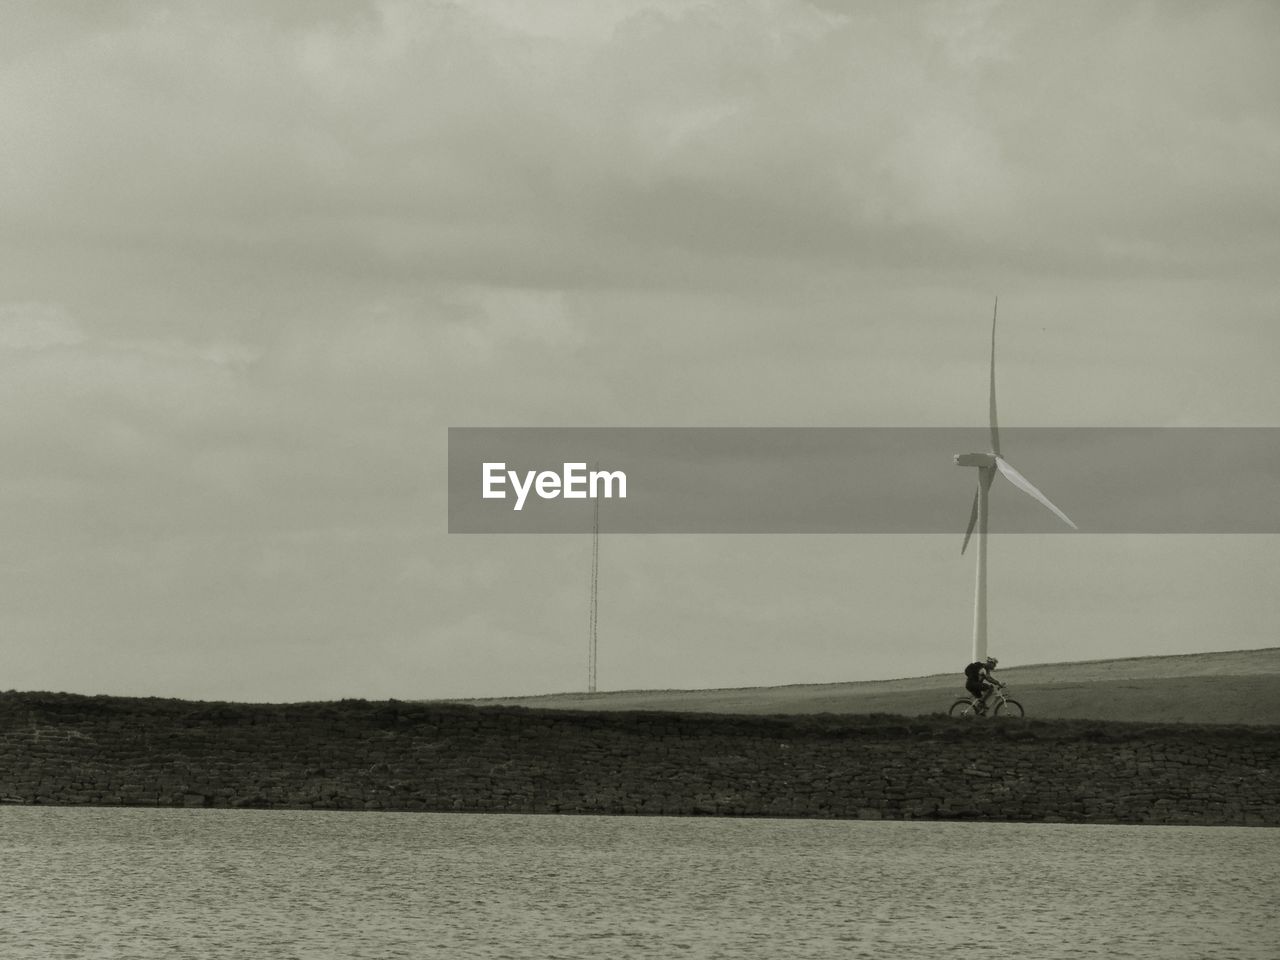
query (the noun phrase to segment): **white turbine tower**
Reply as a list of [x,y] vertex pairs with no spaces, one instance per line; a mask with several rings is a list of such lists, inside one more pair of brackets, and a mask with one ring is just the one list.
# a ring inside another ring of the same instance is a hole
[[1079,529],[1068,517],[1008,462],[1001,456],[997,416],[995,376],[995,338],[997,299],[993,312],[989,395],[990,451],[986,453],[957,454],[954,458],[956,465],[979,468],[977,487],[961,552],[963,554],[977,525],[977,547],[973,643],[973,661],[983,661],[987,655],[987,543],[990,488],[997,470],[1016,486],[1036,499],[1072,528]]

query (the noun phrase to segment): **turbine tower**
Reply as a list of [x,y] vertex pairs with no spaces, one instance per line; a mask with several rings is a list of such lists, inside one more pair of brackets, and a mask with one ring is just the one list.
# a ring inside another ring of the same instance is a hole
[[973,661],[981,661],[987,657],[987,549],[989,506],[989,491],[997,470],[1017,487],[1040,502],[1073,529],[1078,529],[1075,523],[1001,456],[996,403],[995,360],[995,339],[998,296],[993,309],[989,396],[990,451],[985,453],[956,454],[954,460],[957,465],[978,468],[978,480],[968,525],[961,550],[962,555],[977,525],[977,546],[973,640]]

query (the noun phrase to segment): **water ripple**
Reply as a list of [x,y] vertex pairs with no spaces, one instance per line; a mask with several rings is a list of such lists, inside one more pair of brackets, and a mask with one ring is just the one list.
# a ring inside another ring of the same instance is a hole
[[863,822],[252,811],[0,808],[0,921],[7,956],[41,958],[380,960],[437,956],[507,960],[666,957],[697,958],[946,958],[986,951],[1043,958],[1272,958],[1280,930],[1270,913],[1280,891],[1280,831],[1234,828]]

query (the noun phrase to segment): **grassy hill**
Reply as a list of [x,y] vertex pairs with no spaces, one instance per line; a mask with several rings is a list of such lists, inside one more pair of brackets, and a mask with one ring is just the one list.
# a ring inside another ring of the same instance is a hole
[[[1019,666],[1000,670],[997,675],[1008,684],[1010,694],[1023,703],[1029,717],[1165,722],[1280,724],[1280,647],[1256,650]],[[959,673],[901,679],[729,689],[573,693],[470,701],[553,709],[612,710],[652,710],[749,714],[857,713],[893,713],[914,716],[946,711],[956,697],[964,694]]]

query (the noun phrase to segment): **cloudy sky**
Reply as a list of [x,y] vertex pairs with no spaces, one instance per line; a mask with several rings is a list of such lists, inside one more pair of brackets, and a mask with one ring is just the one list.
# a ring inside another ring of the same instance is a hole
[[[0,67],[0,688],[257,700],[477,696],[582,689],[586,679],[589,536],[449,535],[445,509],[449,426],[977,426],[985,421],[988,322],[999,293],[1001,422],[1027,426],[1280,426],[1280,124],[1279,7],[1265,3],[839,3],[832,0],[588,0],[47,2],[5,8]],[[960,669],[969,653],[973,565],[958,553],[973,477],[941,460],[954,474],[955,535],[605,536],[600,548],[600,688],[729,686],[893,677]],[[1278,536],[1007,535],[992,542],[991,650],[1009,664],[1276,645]]]

